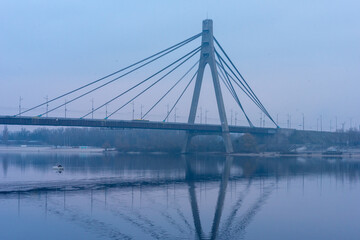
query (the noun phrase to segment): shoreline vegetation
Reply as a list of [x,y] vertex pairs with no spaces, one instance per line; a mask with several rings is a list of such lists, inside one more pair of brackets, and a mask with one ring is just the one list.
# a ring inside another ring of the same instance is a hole
[[[110,152],[123,153],[163,153],[180,154],[182,145],[185,136],[183,131],[146,130],[142,129],[124,129],[118,130],[94,128],[40,128],[30,131],[23,128],[19,131],[9,132],[6,126],[0,135],[0,151],[45,152],[112,153]],[[305,134],[300,131],[294,131],[291,133],[279,133],[266,136],[246,134],[232,134],[231,136],[235,152],[231,155],[254,155],[259,156],[286,155],[286,156],[303,155],[360,155],[360,131],[354,129],[346,132],[316,132],[309,134]],[[190,152],[197,153],[224,153],[225,151],[222,137],[215,135],[193,136],[190,147]]]

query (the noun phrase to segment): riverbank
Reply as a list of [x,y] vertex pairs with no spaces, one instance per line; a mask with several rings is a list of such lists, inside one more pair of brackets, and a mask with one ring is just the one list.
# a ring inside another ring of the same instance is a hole
[[340,158],[344,157],[351,158],[351,157],[356,158],[360,158],[360,152],[347,152],[340,154],[324,154],[321,152],[316,152],[296,153],[290,153],[292,154],[286,153],[268,152],[264,152],[262,153],[233,153],[229,155],[234,156],[238,156],[267,157],[309,157],[336,158]]
[[[139,151],[131,152],[119,152],[112,148],[112,149],[105,150],[104,148],[91,147],[87,146],[74,147],[54,146],[30,146],[26,145],[16,146],[12,146],[0,145],[0,153],[30,153],[36,154],[40,153],[49,154],[49,153],[54,154],[108,154],[112,153],[119,154],[159,154],[161,155],[170,153],[166,152],[137,152]],[[341,152],[343,154],[324,154],[320,151],[295,152],[289,153],[270,152],[250,153],[232,153],[226,155],[233,156],[261,157],[305,157],[328,158],[340,158],[344,157],[349,158],[360,158],[360,149],[352,149]],[[223,155],[226,153],[218,152],[193,152],[192,154],[202,154],[206,155],[211,154],[219,155]]]
[[25,145],[17,146],[6,146],[2,145],[4,146],[0,146],[0,153],[56,153],[83,154],[101,154],[105,152],[103,148],[87,147],[88,146],[78,147],[67,147],[45,146],[29,146]]

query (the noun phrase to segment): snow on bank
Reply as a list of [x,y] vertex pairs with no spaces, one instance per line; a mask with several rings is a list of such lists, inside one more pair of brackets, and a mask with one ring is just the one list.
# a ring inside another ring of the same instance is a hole
[[104,149],[102,148],[89,147],[85,146],[81,147],[67,147],[45,146],[29,146],[25,145],[17,146],[6,146],[2,145],[1,147],[0,145],[0,153],[70,153],[68,154],[75,153],[73,154],[82,153],[80,154],[87,153],[91,154],[98,153],[96,154],[103,153],[104,153]]

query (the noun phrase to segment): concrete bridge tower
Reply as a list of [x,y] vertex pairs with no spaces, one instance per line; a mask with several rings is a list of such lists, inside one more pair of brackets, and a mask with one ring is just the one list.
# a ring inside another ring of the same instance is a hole
[[[233,153],[233,148],[230,136],[228,124],[223,100],[219,79],[215,58],[214,44],[213,31],[213,21],[209,19],[203,20],[202,31],[202,38],[200,58],[196,81],[191,106],[188,122],[190,124],[194,124],[196,115],[200,93],[204,72],[206,65],[209,64],[213,81],[215,92],[219,115],[221,123],[222,131],[222,135],[227,153]],[[188,132],[186,133],[185,142],[182,151],[184,153],[188,152],[189,146],[191,139],[194,135],[194,133]]]

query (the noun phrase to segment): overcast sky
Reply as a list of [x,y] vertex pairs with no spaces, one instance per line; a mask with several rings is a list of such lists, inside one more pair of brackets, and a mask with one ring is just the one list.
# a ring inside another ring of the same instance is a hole
[[[51,98],[119,69],[187,38],[201,31],[202,20],[209,18],[214,20],[214,34],[275,120],[277,117],[280,125],[286,127],[287,115],[291,114],[292,126],[299,128],[304,114],[306,129],[316,129],[318,120],[322,114],[323,129],[328,130],[331,122],[334,130],[336,116],[339,129],[342,122],[346,122],[345,127],[360,126],[359,102],[360,72],[360,2],[355,0],[251,1],[150,1],[146,0],[118,1],[24,1],[2,0],[0,4],[0,115],[14,114],[18,112],[19,96],[23,98],[22,105],[24,109],[42,102],[47,94]],[[160,62],[136,75],[123,79],[103,92],[68,106],[70,116],[79,116],[91,109],[91,98],[95,99],[95,107],[164,66]],[[203,112],[203,123],[207,111],[208,122],[216,121],[217,115],[210,78],[207,72],[199,105]],[[145,112],[187,68],[185,68],[135,104],[136,115],[140,114],[141,104]],[[177,91],[149,115],[149,119],[160,120],[166,113],[167,104],[171,106],[186,82]],[[229,122],[233,111],[233,122],[237,112],[237,124],[247,125],[235,104],[223,88]],[[177,121],[185,121],[188,114],[192,87],[177,108]],[[260,111],[240,96],[255,125],[259,125]],[[131,104],[115,117],[131,119]],[[109,112],[127,102],[125,98],[109,106]],[[63,108],[51,115],[64,116]],[[104,108],[95,117],[105,117]],[[200,45],[200,38],[192,46]],[[177,57],[187,53],[179,51]],[[267,119],[266,125],[271,126]],[[28,113],[34,115],[40,112]],[[170,120],[174,119],[173,113]]]

